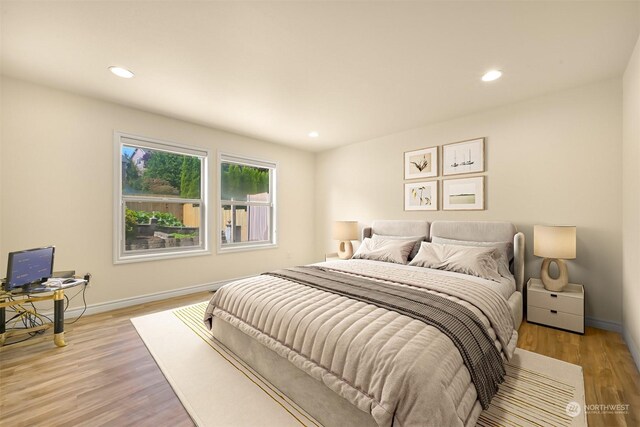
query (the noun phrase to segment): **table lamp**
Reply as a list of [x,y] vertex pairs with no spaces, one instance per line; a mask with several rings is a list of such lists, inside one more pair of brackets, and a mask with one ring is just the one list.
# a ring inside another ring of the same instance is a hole
[[[545,288],[550,291],[561,292],[567,285],[569,281],[567,267],[564,259],[576,259],[576,226],[548,226],[534,225],[534,255],[540,257],[544,258],[541,269],[541,280]],[[549,271],[552,262],[558,266],[559,274],[557,278],[552,278]]]
[[353,255],[353,246],[351,240],[356,240],[358,237],[358,225],[357,221],[335,221],[333,225],[333,232],[332,236],[334,240],[339,240],[338,257],[341,259],[350,259]]

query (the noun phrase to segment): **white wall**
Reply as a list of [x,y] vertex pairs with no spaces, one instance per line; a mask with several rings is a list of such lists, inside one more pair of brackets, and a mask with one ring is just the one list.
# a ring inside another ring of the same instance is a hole
[[640,279],[639,275],[640,251],[640,176],[640,37],[624,74],[623,83],[623,228],[623,325],[625,338],[638,366],[640,367],[640,314],[638,307],[640,300]]
[[[335,252],[337,243],[331,240],[330,225],[333,220],[358,220],[361,226],[375,219],[398,219],[505,220],[514,222],[527,238],[526,277],[539,277],[541,259],[532,256],[533,224],[572,224],[577,226],[577,259],[568,261],[570,280],[585,285],[587,315],[599,320],[614,323],[606,326],[619,328],[621,317],[622,268],[621,261],[622,177],[621,80],[615,79],[540,97],[524,102],[343,147],[318,154],[316,167],[317,253]],[[486,136],[486,210],[478,212],[404,212],[403,207],[403,151],[470,139]]]
[[[2,191],[0,216],[2,241],[0,265],[3,270],[9,251],[51,244],[56,244],[56,269],[74,269],[81,273],[88,271],[93,274],[93,283],[87,294],[90,305],[217,281],[314,261],[314,211],[313,206],[314,158],[313,154],[105,102],[7,78],[2,78],[2,108],[3,112],[1,172]],[[112,263],[114,130],[211,149],[213,157],[210,164],[210,214],[212,255],[121,265]],[[215,254],[216,212],[216,149],[278,162],[278,196],[279,248],[220,255]]]

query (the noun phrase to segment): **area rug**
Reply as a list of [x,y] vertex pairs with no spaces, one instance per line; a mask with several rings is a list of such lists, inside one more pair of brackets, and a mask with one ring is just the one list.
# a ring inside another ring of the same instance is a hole
[[[135,318],[131,320],[156,362],[195,423],[200,426],[321,426],[318,422],[223,346],[214,340],[202,321],[207,302],[197,304]],[[507,426],[533,426],[574,427],[587,425],[584,409],[584,385],[581,367],[523,350],[517,349],[511,361],[506,364],[507,375],[489,409],[482,412],[476,425],[484,427]]]

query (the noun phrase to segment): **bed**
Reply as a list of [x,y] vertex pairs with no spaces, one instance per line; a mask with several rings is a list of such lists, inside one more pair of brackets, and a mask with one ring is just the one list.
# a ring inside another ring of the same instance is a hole
[[[486,391],[490,386],[479,380],[497,369],[480,369],[450,330],[459,327],[441,327],[439,317],[427,324],[413,316],[414,311],[392,310],[378,301],[375,305],[346,291],[368,286],[366,293],[402,293],[429,304],[456,312],[447,323],[468,314],[467,325],[483,325],[484,339],[490,343],[491,352],[484,345],[483,356],[495,352],[503,361],[511,358],[517,342],[517,330],[522,318],[522,292],[524,268],[524,236],[509,222],[424,221],[375,221],[363,230],[361,239],[421,237],[434,245],[466,245],[483,247],[495,243],[508,244],[509,272],[503,280],[491,280],[449,271],[363,259],[320,263],[313,266],[243,279],[226,285],[216,292],[206,311],[205,320],[214,337],[325,426],[381,426],[400,425],[473,426],[487,401]],[[332,286],[339,282],[351,282],[350,287],[328,292],[323,286]],[[311,276],[319,276],[313,285],[304,281]]]

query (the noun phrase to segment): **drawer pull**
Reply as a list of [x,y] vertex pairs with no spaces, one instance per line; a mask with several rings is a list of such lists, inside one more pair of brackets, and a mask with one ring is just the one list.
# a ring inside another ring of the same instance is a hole
[[549,295],[553,298],[557,298],[557,294],[551,294]]
[[551,310],[549,311],[553,314],[557,314],[557,310]]

